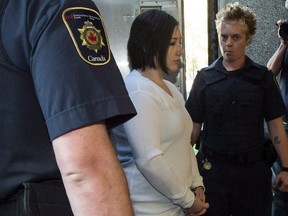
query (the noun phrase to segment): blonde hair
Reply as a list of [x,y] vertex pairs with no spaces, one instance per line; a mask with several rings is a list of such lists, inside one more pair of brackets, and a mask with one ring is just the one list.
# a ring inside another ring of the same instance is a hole
[[234,3],[229,3],[221,10],[216,14],[216,17],[215,22],[217,31],[219,34],[222,23],[231,22],[237,22],[242,23],[248,37],[249,38],[256,33],[256,16],[253,11],[249,8],[248,7],[242,6],[237,2]]

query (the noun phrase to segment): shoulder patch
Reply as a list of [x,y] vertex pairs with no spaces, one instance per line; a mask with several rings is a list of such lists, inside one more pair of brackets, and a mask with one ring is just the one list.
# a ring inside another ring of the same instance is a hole
[[62,14],[62,18],[67,28],[72,39],[76,49],[78,53],[83,60],[89,64],[97,66],[103,65],[107,64],[110,60],[110,48],[107,36],[102,19],[102,18],[98,12],[89,8],[77,7],[67,8]]

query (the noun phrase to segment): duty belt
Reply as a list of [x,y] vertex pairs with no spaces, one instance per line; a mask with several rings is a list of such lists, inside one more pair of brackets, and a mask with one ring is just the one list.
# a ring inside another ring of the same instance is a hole
[[211,160],[223,162],[228,162],[238,164],[249,164],[253,163],[257,161],[262,161],[265,159],[264,156],[264,149],[262,146],[250,151],[246,152],[219,152],[207,146],[202,144],[200,150],[201,148],[201,152],[205,155],[208,160],[210,159]]

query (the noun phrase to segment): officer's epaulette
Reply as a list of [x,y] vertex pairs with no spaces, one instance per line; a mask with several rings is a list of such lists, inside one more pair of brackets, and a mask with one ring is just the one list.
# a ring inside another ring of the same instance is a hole
[[215,83],[224,79],[226,79],[227,76],[228,75],[214,68],[210,67],[205,67],[207,68],[204,68],[200,71],[198,72],[201,73],[201,77],[202,77],[206,84],[207,85],[214,83]]
[[264,80],[265,70],[261,69],[263,70],[255,70],[255,68],[253,69],[254,68],[251,68],[243,70],[241,74],[242,74],[243,77],[245,77],[256,80]]
[[[242,75],[243,79],[254,84],[263,86],[265,82],[265,73],[269,70],[265,66],[258,64],[254,62],[248,57],[246,57],[246,64],[245,68],[241,73],[241,77]],[[227,78],[227,74],[223,71],[224,69],[222,63],[221,64],[222,59],[220,58],[207,67],[203,68],[198,72],[201,73],[201,76],[207,85],[223,80]]]
[[223,59],[223,57],[219,57],[219,58],[208,66],[203,68],[202,70],[205,71],[211,70],[215,70],[217,68],[223,67],[222,63]]
[[241,73],[244,79],[258,85],[264,85],[265,81],[265,73],[269,72],[268,71],[267,67],[264,66],[256,63],[252,61],[252,60],[247,57],[246,58],[246,62],[248,62],[248,65],[247,63],[246,67]]

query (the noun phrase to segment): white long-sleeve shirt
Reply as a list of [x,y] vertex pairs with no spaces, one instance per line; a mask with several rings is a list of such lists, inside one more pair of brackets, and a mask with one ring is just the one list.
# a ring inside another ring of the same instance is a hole
[[127,122],[114,130],[114,137],[119,160],[120,160],[126,174],[134,210],[136,216],[148,215],[161,216],[184,215],[182,208],[186,208],[191,207],[194,201],[194,195],[189,188],[203,185],[202,178],[199,173],[195,156],[190,140],[192,129],[192,121],[184,105],[184,100],[182,95],[173,83],[165,81],[173,97],[166,92],[152,81],[145,77],[139,72],[134,70],[124,79],[128,91],[132,101],[137,111],[137,116]]

